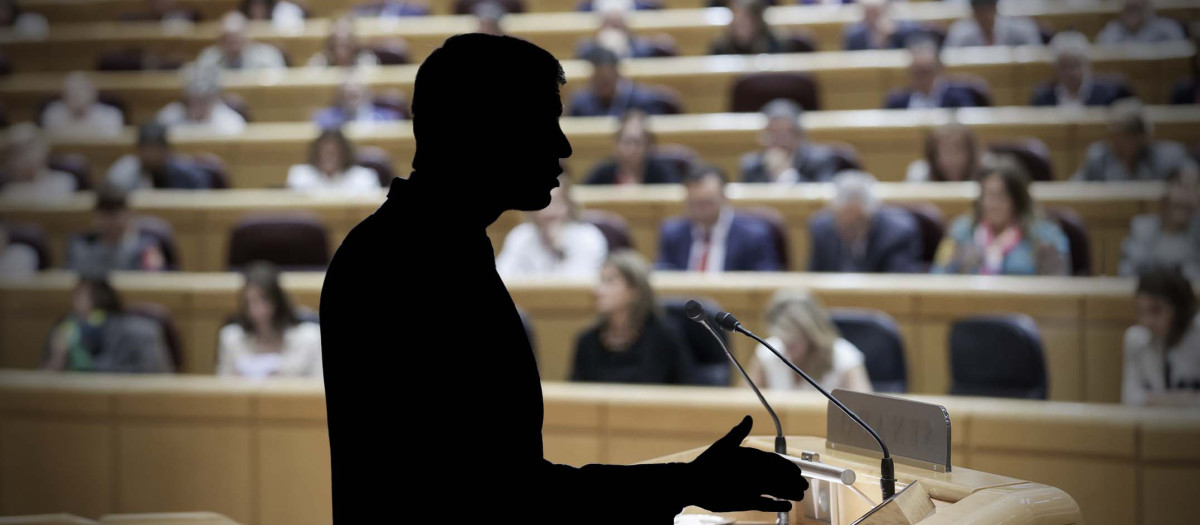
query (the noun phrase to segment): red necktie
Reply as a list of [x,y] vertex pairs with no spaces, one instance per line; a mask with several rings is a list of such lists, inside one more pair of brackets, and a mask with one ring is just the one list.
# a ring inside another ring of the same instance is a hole
[[711,247],[710,236],[706,233],[702,240],[702,248],[700,252],[700,258],[698,266],[698,272],[706,272],[707,266],[707,260],[709,256],[709,252]]

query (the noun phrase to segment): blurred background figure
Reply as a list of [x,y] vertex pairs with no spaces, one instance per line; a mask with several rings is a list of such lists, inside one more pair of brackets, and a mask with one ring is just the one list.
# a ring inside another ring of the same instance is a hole
[[238,11],[248,20],[257,21],[269,21],[276,30],[287,32],[296,32],[303,28],[305,16],[304,9],[295,3],[284,0],[242,0]]
[[980,161],[984,154],[980,150],[974,132],[968,127],[956,122],[952,122],[931,129],[926,135],[924,153],[924,158],[911,162],[906,172],[906,180],[910,182],[939,182],[950,181],[957,182],[973,180],[980,168]]
[[350,75],[338,89],[332,106],[317,111],[312,119],[322,129],[338,128],[350,122],[366,123],[373,122],[387,122],[405,120],[405,115],[395,107],[376,103],[372,92],[359,75]]
[[1122,242],[1122,257],[1119,269],[1122,276],[1134,276],[1155,265],[1165,265],[1178,266],[1186,278],[1200,281],[1200,169],[1195,162],[1189,161],[1168,177],[1159,212],[1135,216],[1131,222],[1129,236]]
[[73,292],[71,311],[51,330],[40,367],[45,370],[80,372],[141,373],[171,373],[174,367],[162,329],[158,323],[146,317],[128,314],[123,311],[121,298],[105,277],[86,275],[81,277]]
[[378,193],[381,189],[379,175],[372,169],[356,164],[356,156],[354,146],[339,128],[323,130],[310,145],[307,163],[294,165],[289,169],[286,184],[289,189],[307,191],[354,193]]
[[586,178],[584,184],[591,185],[628,185],[673,183],[679,181],[680,175],[671,165],[653,156],[654,137],[647,127],[646,113],[638,111],[632,111],[625,114],[619,123],[616,138],[614,156],[595,166]]
[[38,271],[40,261],[37,251],[32,247],[26,244],[14,242],[10,235],[8,226],[0,221],[0,278],[17,278],[30,277]]
[[477,4],[473,12],[476,18],[477,24],[476,32],[498,36],[506,34],[503,29],[502,21],[506,13],[503,7],[498,2],[485,1]]
[[863,19],[847,26],[844,31],[843,40],[843,49],[847,51],[878,49],[902,49],[909,45],[909,40],[915,36],[924,35],[927,31],[919,24],[909,20],[895,20],[891,14],[892,0],[863,0],[858,3],[862,6]]
[[1125,0],[1120,16],[1108,22],[1096,37],[1097,45],[1113,45],[1125,43],[1155,43],[1184,40],[1186,36],[1182,26],[1174,20],[1157,16],[1152,0]]
[[48,198],[65,196],[77,191],[77,180],[68,173],[51,169],[49,165],[50,147],[40,129],[33,123],[25,122],[9,127],[5,136],[5,156],[4,171],[0,178],[0,195],[16,198]]
[[921,271],[920,260],[922,250],[922,242],[919,228],[912,216],[907,211],[883,207],[875,191],[876,180],[871,174],[855,171],[844,171],[834,178],[835,195],[828,208],[814,215],[808,224],[811,242],[809,271],[819,272],[890,273],[904,273]]
[[559,186],[550,191],[551,200],[547,208],[526,214],[527,220],[511,230],[505,238],[502,249],[496,260],[497,271],[503,278],[553,276],[576,277],[591,277],[597,274],[608,252],[607,240],[597,227],[580,219],[578,206],[572,196],[570,177],[563,173],[558,179]]
[[801,182],[826,182],[832,179],[839,169],[839,162],[832,148],[806,140],[802,119],[803,110],[795,102],[785,99],[776,99],[765,105],[762,111],[767,121],[760,140],[764,150],[745,154],[740,160],[742,183],[775,183],[789,185]]
[[79,71],[68,73],[64,78],[61,98],[50,103],[42,113],[41,120],[43,128],[48,135],[59,137],[113,137],[120,134],[124,124],[124,117],[119,109],[98,101],[98,93],[87,73]]
[[610,9],[601,12],[601,24],[593,37],[581,41],[576,50],[576,58],[586,59],[599,48],[607,49],[622,58],[643,58],[657,56],[660,48],[655,41],[634,35],[628,27],[624,10]]
[[1069,107],[1092,106],[1108,106],[1117,100],[1134,96],[1128,85],[1123,80],[1093,76],[1090,57],[1091,47],[1086,37],[1078,32],[1069,31],[1057,34],[1050,43],[1050,48],[1055,54],[1056,79],[1037,88],[1032,97],[1031,106],[1056,106]]
[[[1194,53],[1192,57],[1190,77],[1178,80],[1172,91],[1170,103],[1177,105],[1185,105],[1200,104],[1200,53]],[[1193,46],[1200,50],[1200,21],[1189,24]]]
[[1003,156],[984,168],[979,180],[980,194],[971,213],[960,216],[952,222],[936,255],[934,273],[982,274],[987,275],[1064,275],[1068,273],[1069,247],[1066,236],[1058,225],[1042,217],[1029,191],[1029,180],[1013,160]]
[[993,46],[1031,46],[1042,45],[1041,33],[1035,21],[1025,17],[999,16],[997,6],[999,0],[970,0],[972,16],[954,22],[948,30],[944,45],[950,47]]
[[588,86],[575,92],[567,105],[566,116],[620,116],[632,110],[637,110],[650,114],[659,114],[668,113],[669,109],[664,103],[662,95],[649,88],[622,77],[619,70],[619,58],[616,53],[599,46],[587,58],[593,69]]
[[570,380],[593,382],[679,384],[690,382],[694,365],[692,358],[659,313],[653,288],[650,283],[650,265],[640,254],[629,250],[619,250],[609,254],[601,269],[595,295],[598,316],[596,324],[578,336]]
[[244,284],[239,294],[239,308],[234,321],[221,328],[218,338],[217,376],[235,376],[259,379],[270,377],[303,377],[323,379],[320,326],[312,320],[301,319],[291,299],[281,286],[277,270],[270,263],[258,262],[247,266],[244,275]]
[[375,54],[361,45],[356,35],[353,18],[343,17],[335,21],[326,40],[324,48],[312,56],[306,64],[310,67],[371,67],[379,65],[379,60]]
[[135,153],[127,153],[116,160],[108,170],[105,180],[107,184],[125,191],[152,188],[179,189],[210,189],[211,181],[205,172],[184,156],[174,153],[168,139],[168,129],[160,124],[152,122],[139,126]]
[[979,105],[975,95],[970,87],[952,79],[946,77],[938,48],[932,41],[924,40],[909,47],[911,57],[908,71],[909,87],[894,90],[888,93],[885,103],[886,109],[916,109],[973,107]]
[[241,132],[247,123],[245,117],[228,105],[222,97],[219,79],[221,73],[214,65],[191,64],[180,73],[183,80],[183,99],[167,104],[156,116],[156,121],[164,126],[187,125],[197,129],[219,134],[236,134]]
[[709,54],[714,55],[780,53],[785,50],[781,41],[764,19],[766,5],[760,0],[734,0],[731,7],[732,18],[724,33],[711,44]]
[[163,246],[159,239],[139,228],[133,211],[129,209],[126,191],[104,185],[97,191],[95,207],[93,213],[93,229],[85,233],[73,235],[67,244],[67,266],[70,270],[87,275],[102,275],[114,271],[159,271],[168,269]]
[[26,12],[18,6],[16,0],[0,0],[0,27],[10,29],[15,34],[27,37],[42,36],[48,32],[49,28],[48,22],[45,17],[37,13]]
[[247,17],[239,12],[230,12],[223,16],[220,22],[221,33],[216,44],[210,46],[201,51],[196,60],[200,65],[214,65],[222,69],[248,70],[286,68],[286,61],[281,51],[273,45],[252,41],[247,34]]
[[1137,405],[1194,407],[1200,406],[1200,317],[1197,313],[1196,296],[1189,280],[1174,267],[1158,266],[1144,271],[1139,277],[1135,299],[1137,324],[1127,329],[1124,338],[1124,361],[1122,391],[1122,403],[1130,405]]
[[[862,392],[873,392],[867,372],[863,353],[853,344],[843,338],[820,301],[806,289],[782,289],[775,293],[766,311],[766,321],[770,337],[767,341],[798,367],[828,390],[840,388]],[[814,391],[811,385],[792,370],[767,348],[761,344],[756,347],[754,358],[747,366],[747,373],[759,387],[775,390],[791,390]]]
[[146,0],[144,10],[122,13],[119,18],[123,21],[160,21],[166,23],[190,23],[199,22],[201,18],[199,11],[180,7],[176,0]]
[[770,225],[760,218],[737,212],[729,203],[725,193],[727,177],[723,171],[713,165],[697,165],[685,178],[683,182],[687,192],[685,200],[685,216],[666,220],[660,228],[658,268],[667,270],[705,272],[740,271],[784,271],[782,256],[778,252]]
[[1135,99],[1126,99],[1113,104],[1110,115],[1108,139],[1096,142],[1088,147],[1083,164],[1073,178],[1077,180],[1088,181],[1163,180],[1170,174],[1178,169],[1188,160],[1186,148],[1177,142],[1155,140],[1153,125],[1145,115],[1143,105]]

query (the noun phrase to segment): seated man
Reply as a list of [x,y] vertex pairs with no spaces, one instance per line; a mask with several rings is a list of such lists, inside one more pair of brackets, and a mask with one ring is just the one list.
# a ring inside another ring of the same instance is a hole
[[748,153],[741,158],[740,165],[743,183],[769,183],[792,184],[799,182],[826,182],[832,179],[840,166],[832,148],[808,142],[801,122],[802,110],[799,105],[788,99],[776,99],[764,106],[763,111],[768,120],[761,136],[763,151]]
[[688,174],[683,183],[686,189],[686,216],[667,220],[661,227],[658,268],[667,270],[709,272],[734,271],[780,271],[784,269],[769,225],[761,219],[737,213],[728,202],[725,193],[726,175],[716,166],[697,166]]
[[1186,36],[1180,24],[1174,20],[1156,15],[1152,0],[1125,0],[1122,12],[1118,18],[1110,21],[1097,36],[1096,43],[1102,45],[1111,45],[1127,43],[1155,43],[1184,40]]
[[205,66],[193,64],[183,69],[183,99],[169,104],[159,111],[155,118],[156,122],[165,126],[188,125],[214,133],[228,135],[240,133],[246,126],[245,118],[222,100],[219,73],[214,65]]
[[889,93],[885,102],[885,109],[915,109],[972,107],[980,105],[976,95],[971,87],[945,77],[943,65],[937,45],[930,41],[923,41],[910,47],[911,59],[908,69],[909,87],[895,90]]
[[669,113],[669,107],[665,99],[665,95],[645,86],[640,85],[621,77],[618,67],[620,58],[610,50],[598,47],[588,58],[593,68],[592,76],[588,87],[575,92],[568,103],[567,116],[620,116],[630,110],[638,109],[650,115]]
[[243,69],[248,70],[286,68],[286,61],[279,49],[269,44],[251,41],[247,34],[247,21],[245,16],[239,12],[229,12],[221,18],[221,33],[216,44],[210,46],[201,51],[196,60],[197,63],[205,65],[213,64],[223,69]]
[[922,271],[920,264],[922,241],[919,228],[914,218],[907,211],[882,207],[875,193],[875,177],[863,172],[846,171],[834,178],[835,195],[828,209],[818,213],[810,220],[809,229],[811,242],[809,272],[909,273]]
[[1122,81],[1093,76],[1091,69],[1090,46],[1086,36],[1076,32],[1064,32],[1055,36],[1049,45],[1055,54],[1056,81],[1042,85],[1035,90],[1031,102],[1032,106],[1108,106],[1117,100],[1134,96],[1128,85]]
[[41,120],[44,131],[49,135],[60,137],[112,137],[120,134],[124,123],[124,118],[120,110],[110,105],[99,102],[97,90],[87,74],[81,71],[75,71],[66,75],[63,82],[63,91],[60,99],[50,103],[42,113]]
[[23,122],[8,128],[4,141],[3,170],[0,174],[0,194],[16,198],[55,198],[69,195],[77,190],[77,180],[69,173],[53,169],[49,166],[50,147],[40,129],[32,122]]
[[1186,150],[1180,143],[1169,141],[1156,141],[1153,136],[1153,125],[1145,116],[1142,104],[1134,98],[1113,103],[1109,125],[1109,138],[1092,144],[1086,151],[1084,164],[1074,176],[1074,180],[1093,181],[1163,180],[1171,173],[1177,170],[1188,160]]
[[70,270],[87,275],[102,275],[114,271],[158,271],[167,269],[164,249],[156,238],[140,230],[137,226],[133,212],[128,207],[126,193],[118,188],[104,186],[97,193],[93,217],[94,231],[72,236],[67,245],[67,266]]
[[394,108],[375,104],[370,88],[357,77],[351,75],[339,88],[333,105],[317,111],[313,118],[314,122],[322,129],[328,129],[337,128],[349,122],[386,122],[404,120],[404,115]]
[[1122,257],[1119,268],[1120,276],[1135,276],[1157,265],[1177,266],[1186,277],[1192,280],[1200,279],[1200,166],[1189,160],[1181,168],[1168,177],[1160,209],[1155,213],[1140,214],[1132,218],[1129,234],[1122,243]]
[[948,30],[944,45],[950,47],[1042,45],[1043,41],[1037,24],[1031,19],[1024,17],[999,16],[997,6],[999,0],[970,0],[973,16],[955,21]]
[[910,20],[895,20],[891,15],[892,0],[864,0],[860,2],[862,7],[863,19],[845,27],[843,38],[843,50],[902,49],[908,45],[910,38],[926,34],[927,30],[918,23]]
[[207,174],[186,158],[174,153],[168,139],[166,127],[154,122],[139,126],[136,148],[136,152],[124,155],[114,162],[107,172],[106,183],[114,187],[127,191],[146,188],[190,189],[210,189],[211,182]]

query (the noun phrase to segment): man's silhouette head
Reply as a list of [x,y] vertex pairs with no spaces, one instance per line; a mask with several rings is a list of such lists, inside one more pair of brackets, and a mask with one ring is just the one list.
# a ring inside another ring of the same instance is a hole
[[412,107],[416,152],[413,162],[415,179],[451,189],[471,207],[463,212],[497,214],[507,209],[534,210],[544,208],[550,201],[549,191],[558,184],[556,178],[562,171],[559,160],[571,155],[571,147],[559,125],[562,107],[559,89],[566,81],[560,64],[551,54],[533,44],[517,38],[476,33],[452,36],[439,48],[433,51],[420,67],[415,80]]

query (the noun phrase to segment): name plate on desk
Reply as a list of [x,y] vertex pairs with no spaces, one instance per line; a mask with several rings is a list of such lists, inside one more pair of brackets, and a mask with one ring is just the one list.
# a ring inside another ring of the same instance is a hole
[[[831,394],[878,432],[896,461],[940,472],[951,472],[951,423],[946,407],[889,396],[836,389]],[[863,429],[830,402],[827,408],[827,448],[881,457],[877,442]]]

